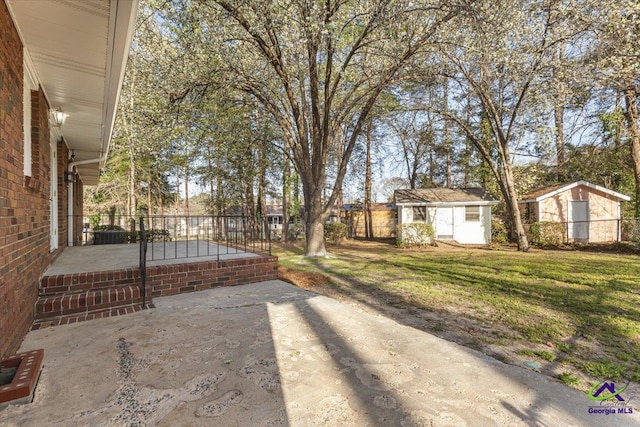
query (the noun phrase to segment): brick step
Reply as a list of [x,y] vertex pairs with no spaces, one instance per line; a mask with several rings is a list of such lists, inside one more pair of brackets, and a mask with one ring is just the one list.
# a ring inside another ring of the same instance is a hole
[[151,302],[145,305],[139,304],[121,307],[117,307],[104,310],[100,310],[59,316],[35,320],[32,325],[30,330],[37,330],[52,326],[65,325],[83,321],[129,314],[149,308],[155,308]]
[[39,296],[46,296],[80,292],[88,290],[103,289],[110,288],[116,286],[137,286],[140,282],[140,273],[138,268],[128,268],[127,269],[81,273],[45,276],[40,280]]
[[138,306],[142,304],[142,298],[139,286],[120,286],[111,288],[89,290],[78,292],[45,296],[40,296],[36,302],[35,307],[35,321],[39,320],[69,315],[85,314],[114,309]]

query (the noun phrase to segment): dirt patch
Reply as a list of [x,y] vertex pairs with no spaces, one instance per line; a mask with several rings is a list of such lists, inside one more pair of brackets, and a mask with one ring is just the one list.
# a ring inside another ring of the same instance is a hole
[[318,291],[318,288],[328,284],[332,281],[330,278],[319,273],[302,271],[279,266],[278,269],[278,277],[279,279],[299,287],[307,290]]

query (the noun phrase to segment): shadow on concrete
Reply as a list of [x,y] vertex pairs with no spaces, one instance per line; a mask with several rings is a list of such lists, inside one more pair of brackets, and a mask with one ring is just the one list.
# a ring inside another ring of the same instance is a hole
[[[28,408],[8,407],[0,416],[9,425],[243,425],[302,425],[306,426],[345,425],[587,425],[593,419],[586,416],[587,397],[530,371],[503,364],[477,352],[440,339],[377,314],[296,288],[279,280],[249,285],[221,288],[156,299],[156,308],[126,316],[85,322],[30,332],[21,349],[45,348],[45,366],[34,402]],[[636,418],[621,418],[618,425],[631,425]]]

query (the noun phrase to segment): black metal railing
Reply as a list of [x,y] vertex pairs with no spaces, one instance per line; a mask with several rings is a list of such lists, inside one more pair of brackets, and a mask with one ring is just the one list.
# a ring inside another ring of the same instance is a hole
[[76,230],[81,230],[81,245],[91,245],[136,243],[141,239],[143,229],[148,246],[147,261],[180,258],[203,257],[221,257],[246,252],[267,254],[271,255],[271,242],[272,232],[265,220],[244,216],[229,215],[225,216],[211,216],[207,215],[193,216],[170,215],[141,217],[137,220],[125,215],[94,215],[70,218]]

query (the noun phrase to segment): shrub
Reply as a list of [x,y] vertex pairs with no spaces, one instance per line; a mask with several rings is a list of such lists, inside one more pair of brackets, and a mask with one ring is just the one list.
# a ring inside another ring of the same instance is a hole
[[402,224],[397,226],[397,246],[403,248],[418,246],[418,247],[436,244],[435,243],[435,230],[431,224],[423,223],[412,223],[408,224]]
[[94,227],[94,231],[126,231],[121,227],[117,225],[99,225]]
[[96,230],[100,225],[101,220],[101,216],[99,214],[95,214],[95,213],[89,216],[89,221],[93,229]]
[[303,233],[303,230],[301,226],[297,225],[290,225],[289,230],[289,240],[291,241],[295,241],[299,239],[301,234]]
[[[172,241],[172,239],[169,231],[165,229],[152,229],[146,230],[147,240],[149,242],[167,242]],[[134,243],[140,240],[140,232],[136,230],[137,231],[131,232],[127,232],[127,238],[129,243]]]
[[504,223],[501,219],[496,217],[491,217],[491,242],[493,243],[506,244],[509,240],[509,231]]
[[334,223],[324,223],[324,235],[326,240],[332,243],[339,243],[346,238],[347,232],[347,225],[343,223]]
[[172,239],[170,233],[167,229],[151,229],[146,231],[147,235],[147,240],[150,242],[168,241],[172,241]]
[[545,247],[552,246],[560,246],[564,241],[565,228],[563,223],[542,221],[544,222],[536,222],[531,224],[529,228],[529,237],[532,244]]

